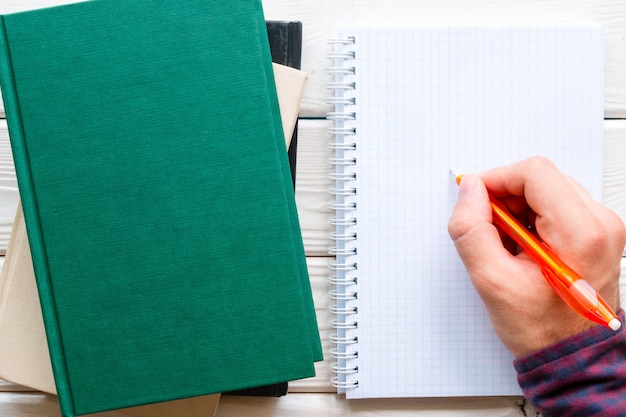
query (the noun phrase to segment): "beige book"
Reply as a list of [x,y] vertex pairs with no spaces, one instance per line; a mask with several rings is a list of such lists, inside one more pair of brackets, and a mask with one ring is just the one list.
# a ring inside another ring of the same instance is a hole
[[19,205],[16,214],[3,268],[0,274],[0,339],[0,377],[9,381],[48,393],[56,393],[55,388],[39,300],[21,206]]
[[295,127],[301,102],[302,100],[307,79],[307,75],[305,72],[279,64],[273,63],[273,69],[274,73],[282,123],[287,149],[289,147],[293,131]]
[[[40,306],[22,210],[20,205],[17,210],[4,264],[0,273],[0,353],[0,378],[40,391],[52,394],[56,392]],[[274,63],[274,68],[281,115],[287,147],[292,135],[307,78],[304,72]],[[213,417],[216,411],[220,394],[209,395],[118,410],[130,416],[141,417]],[[108,413],[98,413],[98,416],[104,416]]]

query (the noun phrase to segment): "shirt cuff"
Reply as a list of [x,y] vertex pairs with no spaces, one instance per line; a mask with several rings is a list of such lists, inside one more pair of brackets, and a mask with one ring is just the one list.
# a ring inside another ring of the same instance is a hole
[[560,341],[529,354],[516,359],[513,363],[518,374],[527,373],[539,367],[549,364],[554,361],[560,360],[575,353],[618,336],[624,331],[625,325],[625,318],[624,309],[619,309],[618,318],[623,325],[616,332],[601,325],[595,326],[590,329]]

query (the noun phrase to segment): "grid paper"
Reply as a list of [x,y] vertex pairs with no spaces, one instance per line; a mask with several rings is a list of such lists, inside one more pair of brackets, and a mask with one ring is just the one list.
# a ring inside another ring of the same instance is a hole
[[538,154],[545,155],[584,186],[598,200],[602,199],[603,65],[603,32],[597,27],[473,28],[355,29],[342,34],[355,36],[356,149],[358,305],[357,388],[347,390],[347,398],[436,396],[519,395],[511,358],[493,331],[482,304],[470,282],[447,233],[447,222],[456,199],[457,187],[448,172],[451,168],[459,172],[476,172]]

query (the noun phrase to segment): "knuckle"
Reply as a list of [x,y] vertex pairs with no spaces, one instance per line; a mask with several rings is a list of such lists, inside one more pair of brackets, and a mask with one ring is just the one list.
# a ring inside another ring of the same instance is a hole
[[471,230],[472,226],[468,219],[460,216],[454,216],[449,220],[448,225],[448,233],[453,241],[458,241],[462,237],[468,234]]
[[529,165],[529,169],[532,171],[540,172],[548,170],[554,170],[557,168],[551,160],[544,156],[533,156],[527,160]]

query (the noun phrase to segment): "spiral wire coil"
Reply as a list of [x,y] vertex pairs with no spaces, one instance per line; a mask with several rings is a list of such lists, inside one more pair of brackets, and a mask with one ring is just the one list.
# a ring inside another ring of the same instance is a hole
[[332,289],[328,294],[333,303],[329,310],[333,316],[329,326],[336,332],[329,337],[334,346],[331,350],[331,356],[335,361],[330,367],[335,376],[331,382],[337,387],[339,392],[358,387],[358,367],[354,361],[358,356],[356,331],[358,327],[358,310],[355,302],[358,296],[356,288],[357,282],[356,242],[357,238],[357,220],[355,212],[357,205],[357,176],[353,169],[357,163],[355,138],[357,134],[354,90],[356,89],[354,60],[356,55],[354,48],[355,41],[354,36],[329,40],[335,49],[327,56],[333,63],[326,71],[334,77],[327,86],[332,92],[331,97],[327,102],[334,107],[334,111],[328,113],[326,118],[333,121],[333,126],[329,130],[332,140],[329,145],[335,154],[329,161],[334,169],[328,176],[335,184],[329,191],[335,199],[328,205],[336,214],[329,220],[335,231],[329,234],[333,243],[328,252],[336,258],[328,267],[332,271],[329,279]]

